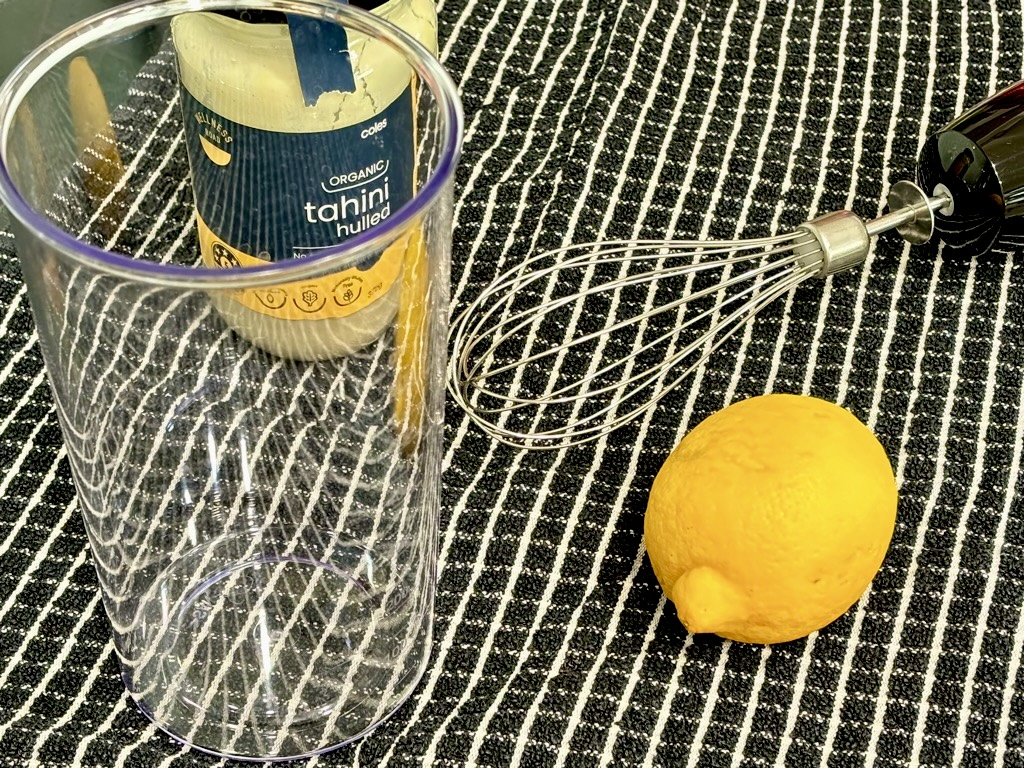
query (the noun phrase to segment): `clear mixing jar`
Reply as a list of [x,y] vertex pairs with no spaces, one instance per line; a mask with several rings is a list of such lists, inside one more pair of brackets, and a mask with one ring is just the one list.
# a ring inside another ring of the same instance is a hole
[[[125,684],[142,711],[175,738],[211,753],[246,759],[286,759],[324,752],[365,734],[395,710],[415,687],[428,661],[431,635],[441,461],[453,175],[461,143],[462,119],[455,86],[428,50],[431,35],[411,35],[371,13],[329,0],[147,0],[127,4],[71,27],[31,54],[0,88],[0,197],[15,219],[16,243]],[[229,40],[195,69],[193,23],[209,15],[229,19],[242,14],[273,14],[277,46],[250,89],[242,88]],[[265,96],[275,87],[301,101],[291,117],[275,124],[286,105]],[[335,122],[314,124],[330,111]]]

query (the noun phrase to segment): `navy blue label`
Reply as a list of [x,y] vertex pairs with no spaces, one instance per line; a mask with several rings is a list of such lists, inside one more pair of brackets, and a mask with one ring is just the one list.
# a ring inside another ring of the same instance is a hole
[[[191,163],[193,188],[199,216],[216,237],[233,248],[262,260],[272,261],[305,256],[323,247],[335,245],[386,220],[413,196],[414,146],[411,86],[380,112],[363,122],[325,132],[295,133],[268,131],[241,125],[215,113],[183,89],[182,96],[186,140]],[[365,270],[373,263],[359,265]]]

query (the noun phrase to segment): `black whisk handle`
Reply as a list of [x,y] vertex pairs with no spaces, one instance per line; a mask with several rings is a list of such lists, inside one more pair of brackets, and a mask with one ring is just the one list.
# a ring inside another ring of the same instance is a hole
[[936,195],[947,192],[953,203],[935,213],[935,231],[950,250],[967,255],[980,255],[989,251],[998,243],[1024,243],[1024,80],[976,104],[929,138],[921,151],[918,166],[918,183],[927,195]]

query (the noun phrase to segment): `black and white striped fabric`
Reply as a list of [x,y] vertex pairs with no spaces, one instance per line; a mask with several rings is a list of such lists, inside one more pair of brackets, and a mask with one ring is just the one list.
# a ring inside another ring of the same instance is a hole
[[[1017,492],[1024,441],[1024,258],[1001,250],[970,262],[885,237],[861,269],[804,286],[777,303],[642,421],[584,448],[554,453],[517,452],[489,441],[452,407],[448,412],[436,633],[431,664],[413,699],[368,739],[308,764],[328,766],[371,765],[1024,765],[1024,503]],[[467,112],[465,157],[458,178],[453,279],[454,312],[502,269],[538,250],[602,237],[752,237],[791,228],[811,216],[842,207],[875,216],[891,182],[911,177],[923,138],[982,96],[1023,77],[1024,24],[1019,3],[906,0],[900,3],[655,0],[445,0],[441,7],[443,58],[460,85]],[[648,489],[664,457],[691,426],[733,400],[769,391],[810,393],[847,406],[873,429],[889,452],[902,491],[895,539],[882,570],[860,602],[835,624],[806,639],[768,649],[685,635],[646,561],[640,532]],[[118,671],[9,233],[0,234],[0,765],[182,768],[212,763],[156,731],[127,699]]]

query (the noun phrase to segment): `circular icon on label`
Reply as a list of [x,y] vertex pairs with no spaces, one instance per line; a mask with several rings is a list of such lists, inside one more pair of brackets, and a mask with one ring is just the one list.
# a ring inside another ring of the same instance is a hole
[[233,268],[241,266],[234,255],[230,252],[226,246],[221,243],[215,243],[212,248],[213,252],[213,260],[218,267],[225,268]]
[[292,300],[294,305],[300,310],[306,313],[316,313],[323,309],[326,303],[326,297],[322,296],[318,287],[314,285],[303,286],[297,297]]
[[278,310],[284,307],[287,302],[287,293],[282,289],[272,288],[270,289],[259,289],[254,291],[256,298],[266,307],[273,310]]
[[334,288],[333,293],[333,297],[336,304],[341,307],[346,307],[358,300],[361,295],[362,289],[362,280],[358,277],[352,276],[341,280]]

